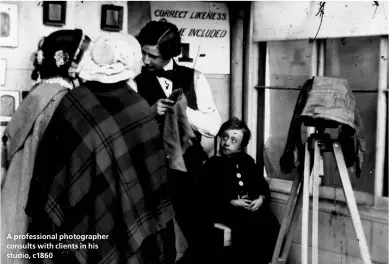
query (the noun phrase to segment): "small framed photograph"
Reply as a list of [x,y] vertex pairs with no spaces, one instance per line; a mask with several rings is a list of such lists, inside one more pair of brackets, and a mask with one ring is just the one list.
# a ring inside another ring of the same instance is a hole
[[0,32],[0,46],[7,47],[17,47],[18,43],[18,6],[15,4],[10,4],[0,3],[0,25],[1,23]]
[[44,1],[43,4],[43,24],[46,25],[51,26],[62,27],[66,22],[66,1]]
[[109,5],[102,5],[101,24],[101,29],[107,31],[118,32],[122,30],[123,18],[123,7],[121,6]]
[[0,119],[1,123],[10,121],[17,108],[19,107],[20,101],[20,92],[18,91],[6,91],[2,90],[0,93],[1,106]]

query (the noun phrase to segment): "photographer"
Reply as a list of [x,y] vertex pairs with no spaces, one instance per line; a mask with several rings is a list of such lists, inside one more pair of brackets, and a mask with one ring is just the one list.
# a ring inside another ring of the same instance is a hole
[[187,101],[186,113],[187,119],[195,135],[192,146],[187,149],[184,155],[184,159],[187,171],[171,170],[169,174],[169,181],[172,185],[173,199],[173,204],[176,214],[176,220],[188,243],[188,248],[184,260],[193,260],[198,257],[204,264],[204,259],[199,256],[207,247],[204,243],[204,236],[200,234],[207,229],[202,219],[201,210],[201,199],[197,181],[198,177],[202,175],[203,162],[208,158],[201,145],[201,136],[214,137],[217,133],[221,123],[220,117],[213,100],[211,90],[205,76],[197,70],[179,65],[172,59],[181,53],[181,41],[178,29],[175,25],[168,22],[158,21],[150,21],[141,31],[137,38],[142,46],[143,60],[144,65],[141,73],[136,79],[138,93],[147,101],[152,108],[162,131],[163,131],[164,119],[167,110],[175,102],[167,98],[177,89],[181,89]]

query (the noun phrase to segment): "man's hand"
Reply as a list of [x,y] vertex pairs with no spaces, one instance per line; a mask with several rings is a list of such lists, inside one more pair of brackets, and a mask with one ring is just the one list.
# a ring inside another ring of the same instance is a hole
[[241,207],[246,209],[249,210],[250,210],[250,205],[252,202],[252,201],[245,199],[237,199],[235,200],[231,200],[231,204],[237,207]]
[[257,211],[263,203],[264,199],[264,196],[262,195],[260,195],[259,198],[251,202],[250,206],[248,207],[250,207],[250,211]]
[[158,115],[163,115],[165,114],[167,109],[173,104],[174,104],[174,101],[167,99],[159,99],[152,107],[153,111]]

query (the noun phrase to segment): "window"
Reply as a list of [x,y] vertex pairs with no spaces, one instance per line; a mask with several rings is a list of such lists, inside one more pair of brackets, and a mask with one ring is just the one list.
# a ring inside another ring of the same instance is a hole
[[[376,131],[377,125],[377,91],[379,84],[379,65],[381,59],[389,61],[385,58],[381,58],[380,51],[380,37],[355,37],[351,38],[325,39],[324,58],[325,63],[324,76],[345,78],[353,92],[364,126],[364,134],[367,145],[363,169],[359,178],[349,169],[350,179],[354,190],[374,194],[375,182]],[[265,143],[264,160],[266,167],[267,176],[274,179],[293,180],[293,175],[285,175],[280,172],[279,160],[284,150],[291,119],[300,89],[304,82],[311,77],[312,51],[312,44],[305,40],[296,41],[281,41],[267,42],[267,67],[265,98]],[[325,172],[324,185],[337,188],[341,186],[335,162],[332,155],[325,155]],[[384,195],[388,195],[387,185],[388,173],[387,155],[388,143],[386,139],[385,169],[384,176]]]

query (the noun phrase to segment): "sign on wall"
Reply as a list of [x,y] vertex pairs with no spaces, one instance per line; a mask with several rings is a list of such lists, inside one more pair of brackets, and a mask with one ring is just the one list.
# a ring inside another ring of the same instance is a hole
[[282,1],[259,1],[254,3],[254,41],[269,41],[288,40],[305,39],[328,38],[350,37],[380,35],[388,35],[388,29],[389,5],[384,1],[329,1],[325,2],[313,1],[294,1],[290,2]]
[[166,19],[167,21],[177,25],[180,31],[182,42],[182,54],[177,58],[177,62],[182,65],[200,70],[204,73],[213,74],[230,74],[230,30],[229,17],[227,5],[223,3],[205,2],[164,2],[150,1],[151,13],[151,20],[157,20]]

